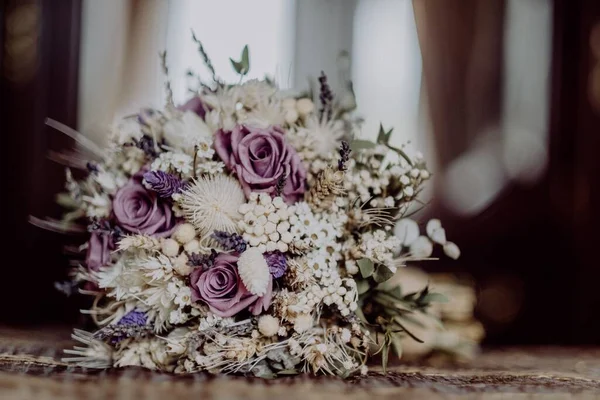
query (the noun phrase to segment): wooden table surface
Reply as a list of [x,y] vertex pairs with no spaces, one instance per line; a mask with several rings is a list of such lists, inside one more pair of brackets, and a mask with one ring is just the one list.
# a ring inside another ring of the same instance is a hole
[[476,360],[467,365],[449,365],[445,362],[434,365],[396,365],[385,375],[376,367],[366,376],[343,380],[337,378],[301,376],[272,380],[198,374],[191,376],[177,376],[134,368],[120,369],[109,371],[94,371],[71,367],[60,362],[63,348],[70,347],[69,331],[63,328],[42,327],[38,329],[14,329],[0,328],[0,399],[101,399],[176,399],[193,398],[201,400],[212,398],[227,399],[320,399],[335,400],[339,399],[410,398],[431,400],[452,398],[469,399],[591,399],[600,398],[600,348],[565,348],[555,347],[486,349]]

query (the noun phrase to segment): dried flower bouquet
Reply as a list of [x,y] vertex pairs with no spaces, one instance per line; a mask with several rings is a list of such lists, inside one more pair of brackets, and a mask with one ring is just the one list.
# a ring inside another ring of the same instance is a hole
[[[414,292],[403,291],[401,282],[389,279],[408,262],[429,259],[437,243],[450,258],[459,258],[459,248],[447,239],[439,220],[430,220],[423,235],[417,223],[405,216],[430,175],[423,160],[389,144],[391,131],[381,130],[376,143],[353,139],[360,130],[360,120],[333,96],[325,76],[320,77],[319,99],[281,92],[271,80],[243,80],[249,69],[249,54],[246,46],[240,60],[231,63],[241,78],[239,84],[224,84],[217,76],[200,42],[194,38],[212,75],[212,82],[202,82],[192,99],[181,107],[174,107],[169,83],[165,110],[145,110],[122,121],[112,132],[109,148],[101,149],[80,135],[52,120],[49,124],[78,140],[97,159],[86,163],[71,157],[64,192],[58,199],[68,210],[62,221],[35,221],[47,228],[87,232],[87,241],[79,250],[86,254],[73,262],[72,281],[57,285],[65,291],[77,290],[95,299],[88,313],[98,328],[95,332],[76,330],[73,337],[85,345],[67,351],[66,361],[87,367],[104,368],[134,365],[179,373],[209,372],[246,374],[264,377],[303,372],[333,374],[345,377],[366,371],[369,355],[380,353],[385,365],[391,351],[400,356],[403,342],[422,340],[409,329],[419,315],[427,315],[432,302],[447,300],[425,286]],[[75,168],[87,171],[83,179],[75,179]]]

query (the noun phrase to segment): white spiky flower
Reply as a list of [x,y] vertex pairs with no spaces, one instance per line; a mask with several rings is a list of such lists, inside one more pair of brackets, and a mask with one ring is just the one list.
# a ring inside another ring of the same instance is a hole
[[237,223],[241,218],[238,208],[245,202],[245,197],[239,182],[234,178],[224,175],[215,175],[208,177],[203,177],[193,181],[191,185],[178,198],[178,202],[185,219],[193,225],[202,236],[209,234],[216,230],[232,233],[237,231]]
[[249,248],[241,254],[237,262],[239,275],[247,289],[253,294],[261,296],[266,293],[271,276],[268,265],[259,249],[251,247]]

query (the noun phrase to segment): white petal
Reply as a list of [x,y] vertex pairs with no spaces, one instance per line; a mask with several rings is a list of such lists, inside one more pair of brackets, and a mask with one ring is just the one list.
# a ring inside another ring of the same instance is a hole
[[261,296],[265,294],[271,277],[268,265],[259,249],[251,247],[241,254],[238,260],[238,271],[243,282],[247,289],[253,294]]
[[430,257],[433,251],[433,245],[431,241],[425,236],[420,236],[410,245],[410,252],[413,257],[418,258],[425,258]]
[[444,228],[440,228],[435,230],[434,230],[432,234],[430,235],[429,236],[433,242],[443,245],[447,242],[446,237],[445,230]]
[[426,231],[428,236],[431,237],[435,231],[442,228],[441,221],[438,219],[430,219],[426,226]]
[[455,260],[459,258],[461,253],[459,248],[455,243],[451,242],[447,242],[443,247],[444,252],[448,257],[453,259]]
[[398,222],[394,230],[395,235],[400,241],[403,246],[410,246],[419,236],[419,228],[417,223],[413,220],[406,218],[398,221]]

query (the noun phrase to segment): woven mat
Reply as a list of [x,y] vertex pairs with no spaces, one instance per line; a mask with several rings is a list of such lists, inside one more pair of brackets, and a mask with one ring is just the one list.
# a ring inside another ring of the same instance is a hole
[[131,399],[155,399],[188,398],[193,396],[197,399],[221,398],[226,399],[329,399],[398,398],[433,399],[459,398],[472,399],[591,399],[600,398],[600,348],[560,348],[556,347],[491,349],[484,351],[477,360],[468,365],[450,365],[442,362],[432,365],[409,365],[395,366],[385,375],[376,368],[367,376],[344,380],[338,378],[301,376],[272,380],[204,375],[182,376],[152,372],[137,368],[117,369],[109,371],[95,371],[72,367],[60,362],[63,348],[72,346],[67,328],[46,328],[19,330],[0,328],[0,399],[33,399],[37,400],[90,398]]

